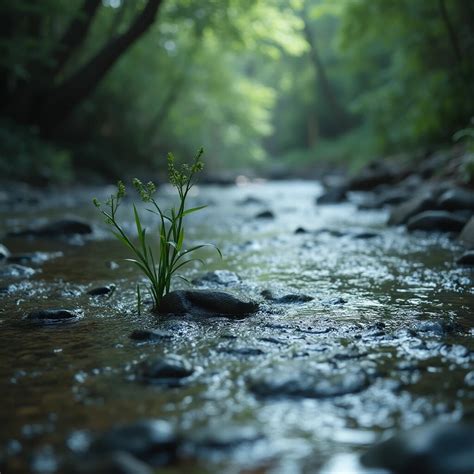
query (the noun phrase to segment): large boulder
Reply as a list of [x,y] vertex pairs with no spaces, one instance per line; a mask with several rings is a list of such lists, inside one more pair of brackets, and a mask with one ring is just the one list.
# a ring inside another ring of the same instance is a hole
[[457,264],[468,266],[474,266],[474,250],[466,252],[457,260]]
[[467,223],[463,228],[459,237],[460,242],[466,246],[468,248],[474,249],[474,215]]
[[467,221],[465,218],[453,213],[445,211],[426,211],[412,217],[407,224],[407,229],[411,231],[416,230],[430,231],[447,232],[460,232],[463,228]]
[[60,220],[54,221],[41,225],[29,227],[21,230],[9,233],[10,236],[25,237],[56,237],[65,236],[84,235],[91,234],[93,230],[90,224],[77,219],[62,219]]
[[469,425],[437,422],[425,425],[395,436],[369,449],[361,458],[363,464],[369,467],[375,467],[387,469],[394,474],[410,473],[439,474],[472,474],[474,467],[474,425]]
[[437,204],[439,209],[446,210],[469,210],[474,211],[474,192],[470,190],[463,188],[452,188],[442,193],[438,200]]
[[216,316],[223,316],[233,318],[241,318],[255,313],[259,307],[257,303],[251,301],[245,302],[227,293],[218,291],[194,290],[179,290],[171,292],[164,296],[157,310],[161,314],[189,314],[195,316],[209,317]]

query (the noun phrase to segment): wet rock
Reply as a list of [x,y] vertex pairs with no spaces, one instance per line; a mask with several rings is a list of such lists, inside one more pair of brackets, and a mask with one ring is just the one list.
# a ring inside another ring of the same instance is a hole
[[9,264],[0,267],[0,278],[27,278],[35,274],[37,272],[32,268],[21,265],[15,264]]
[[423,192],[409,200],[392,209],[389,219],[388,224],[396,226],[406,224],[410,218],[422,212],[436,208],[436,202],[432,192]]
[[371,232],[367,231],[368,232],[359,232],[352,235],[352,238],[355,239],[365,240],[374,238],[379,236],[379,234],[375,232]]
[[311,301],[315,298],[304,294],[289,294],[279,297],[275,297],[270,290],[262,290],[261,295],[268,301],[280,304],[292,304],[303,303]]
[[326,189],[323,194],[316,198],[316,204],[336,204],[341,203],[347,200],[347,187],[343,185],[344,186],[339,186]]
[[188,361],[177,355],[169,355],[164,357],[160,357],[145,361],[140,364],[138,371],[139,378],[148,383],[169,385],[170,386],[177,386],[181,384],[183,380],[194,373],[194,369]]
[[216,271],[209,272],[199,278],[195,279],[192,283],[196,285],[201,285],[210,283],[218,285],[227,286],[235,285],[241,282],[240,277],[235,273],[231,271],[227,270],[214,270]]
[[0,261],[2,261],[7,259],[10,257],[10,253],[8,249],[4,245],[0,244]]
[[129,337],[133,340],[143,342],[152,342],[165,340],[173,338],[173,334],[169,332],[157,330],[138,329],[132,332]]
[[308,230],[302,227],[299,227],[295,229],[294,234],[305,234],[309,232]]
[[373,162],[365,168],[356,176],[349,180],[348,185],[348,190],[359,191],[369,191],[381,185],[395,183],[400,181],[408,175],[408,171],[398,165],[390,166],[389,164],[381,162]]
[[474,249],[474,216],[470,218],[470,219],[467,223],[463,228],[459,237],[460,242],[462,243],[468,248]]
[[227,293],[215,291],[210,291],[204,290],[200,291],[196,290],[177,290],[167,294],[162,300],[158,311],[163,314],[189,314],[200,317],[223,316],[233,318],[238,318],[251,315],[258,310],[258,304],[251,301],[245,302]]
[[64,254],[61,252],[50,252],[52,253],[44,252],[31,252],[33,253],[17,254],[13,255],[8,258],[9,262],[18,264],[23,265],[32,265],[30,264],[40,265],[49,260],[55,258],[62,256]]
[[343,297],[329,297],[331,298],[327,298],[321,301],[321,304],[325,306],[341,306],[347,303],[347,299],[346,301]]
[[396,189],[389,189],[378,194],[366,197],[358,206],[359,209],[364,209],[368,210],[375,209],[379,209],[383,208],[387,206],[391,206],[398,205],[410,199],[411,195],[407,190],[395,188]]
[[222,347],[217,349],[217,352],[231,355],[244,356],[257,356],[265,354],[266,353],[262,350],[258,348],[248,347],[234,347],[236,348],[228,347]]
[[460,232],[466,223],[466,219],[455,214],[445,211],[426,211],[411,217],[407,224],[407,229],[411,231],[416,230],[430,231],[447,232]]
[[245,205],[243,206],[250,205],[262,205],[266,203],[261,199],[257,197],[253,196],[246,196],[245,198],[237,202],[238,205]]
[[452,211],[459,210],[465,210],[463,209],[474,211],[474,192],[463,188],[455,188],[446,191],[440,196],[437,202],[439,209]]
[[474,266],[474,250],[466,252],[456,261],[460,265],[470,266]]
[[255,218],[260,219],[273,219],[275,216],[273,212],[269,210],[265,210],[255,215]]
[[154,470],[148,465],[126,452],[119,451],[107,453],[101,456],[97,455],[76,457],[65,464],[62,472],[67,472],[73,474],[153,474]]
[[436,335],[440,336],[444,335],[445,331],[442,324],[440,322],[434,321],[421,321],[414,326],[414,330],[419,332],[426,333],[432,333]]
[[97,296],[108,295],[112,294],[115,290],[117,285],[113,284],[94,288],[88,291],[87,294],[93,296]]
[[232,449],[243,444],[252,443],[263,439],[263,435],[255,428],[251,426],[239,425],[225,425],[218,424],[195,430],[189,437],[189,440],[195,449],[219,449],[221,450]]
[[320,228],[322,229],[318,229],[315,233],[317,235],[324,234],[328,234],[334,237],[342,237],[348,235],[348,232],[344,231],[336,230],[337,229]]
[[254,394],[264,397],[278,397],[282,396],[291,397],[324,398],[339,396],[352,393],[356,393],[361,391],[368,387],[370,383],[366,373],[361,370],[337,371],[326,372],[315,370],[286,368],[282,367],[278,369],[268,369],[262,373],[251,377],[248,382],[249,388]]
[[169,423],[163,420],[145,420],[126,425],[121,425],[114,428],[99,437],[93,442],[90,450],[91,454],[102,455],[107,453],[124,452],[129,454],[145,462],[154,466],[158,466],[165,465],[176,459],[178,446],[178,438],[174,429]]
[[9,233],[10,236],[37,237],[54,237],[63,236],[84,235],[91,234],[93,231],[92,227],[88,223],[75,219],[61,219],[61,220],[50,222],[43,225],[30,227],[19,231]]
[[26,317],[27,320],[38,322],[46,324],[51,323],[70,322],[78,319],[82,316],[81,312],[77,310],[59,309],[45,309],[43,310],[33,311],[29,313]]
[[474,462],[474,426],[461,424],[435,422],[419,427],[407,432],[401,433],[369,449],[361,458],[363,464],[369,467],[379,467],[387,469],[397,474],[408,473],[441,474],[453,474],[472,473]]

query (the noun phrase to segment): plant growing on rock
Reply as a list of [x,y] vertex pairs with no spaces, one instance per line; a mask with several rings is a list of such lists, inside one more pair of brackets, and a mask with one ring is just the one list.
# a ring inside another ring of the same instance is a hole
[[201,244],[188,248],[184,248],[185,229],[184,222],[185,217],[206,207],[202,206],[191,208],[186,208],[186,201],[189,193],[195,182],[195,175],[203,169],[203,163],[201,159],[203,152],[202,147],[196,155],[191,165],[184,164],[179,167],[175,166],[175,160],[172,154],[168,153],[168,170],[169,180],[178,193],[179,205],[164,212],[155,199],[156,187],[152,181],[145,184],[135,177],[133,184],[142,201],[152,206],[146,210],[158,216],[158,246],[155,250],[150,243],[146,228],[142,224],[142,220],[134,203],[133,214],[138,239],[137,243],[125,230],[123,225],[118,221],[117,211],[126,193],[126,188],[121,180],[117,185],[117,192],[109,197],[104,206],[96,199],[92,200],[105,218],[106,223],[112,227],[112,232],[118,240],[124,244],[131,252],[134,258],[125,259],[137,266],[145,275],[149,282],[149,289],[153,298],[155,311],[159,309],[162,298],[170,291],[172,279],[178,271],[191,262],[203,260],[190,257],[192,253],[206,246],[213,246],[222,258],[220,250],[212,244]]

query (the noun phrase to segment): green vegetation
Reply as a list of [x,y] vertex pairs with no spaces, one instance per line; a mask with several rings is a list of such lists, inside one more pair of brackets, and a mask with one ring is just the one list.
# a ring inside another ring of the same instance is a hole
[[[164,212],[160,207],[154,197],[156,190],[154,183],[150,182],[145,185],[135,177],[133,184],[144,203],[149,203],[153,206],[146,210],[157,216],[159,221],[158,232],[158,252],[154,251],[135,204],[133,204],[133,214],[137,233],[138,241],[137,245],[118,220],[117,211],[126,192],[124,184],[119,180],[116,193],[107,200],[105,211],[99,201],[95,198],[94,203],[106,219],[106,223],[112,227],[114,236],[129,249],[134,257],[126,260],[134,264],[144,273],[150,284],[149,289],[154,301],[155,309],[158,309],[162,299],[170,290],[173,276],[183,267],[191,262],[199,259],[189,257],[192,253],[211,244],[201,244],[188,249],[184,248],[185,229],[184,224],[184,217],[200,210],[207,206],[202,206],[186,209],[186,199],[194,183],[195,175],[203,169],[201,158],[203,151],[201,147],[191,165],[183,164],[179,168],[175,166],[173,154],[168,154],[168,169],[170,182],[177,191],[179,199],[179,207],[171,208],[169,213]],[[139,314],[141,310],[141,297],[139,285],[137,287],[137,304]],[[217,251],[221,256],[219,249],[213,246]]]
[[[45,0],[19,0],[0,4],[0,108],[1,128],[0,158],[3,175],[30,179],[29,170],[43,174],[46,180],[65,179],[73,173],[89,180],[95,176],[114,178],[130,174],[163,172],[163,165],[152,158],[172,148],[178,156],[187,156],[203,143],[211,169],[217,173],[231,168],[264,170],[279,165],[291,169],[325,161],[353,168],[382,153],[416,150],[450,143],[454,133],[465,126],[474,114],[474,6],[471,0],[141,0]],[[21,166],[11,166],[17,159]]]

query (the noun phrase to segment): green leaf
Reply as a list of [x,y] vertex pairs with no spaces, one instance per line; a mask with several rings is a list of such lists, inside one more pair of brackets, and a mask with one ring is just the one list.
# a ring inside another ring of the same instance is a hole
[[183,217],[190,214],[198,211],[207,207],[209,206],[207,205],[203,205],[201,206],[200,206],[192,208],[185,210],[182,214]]

